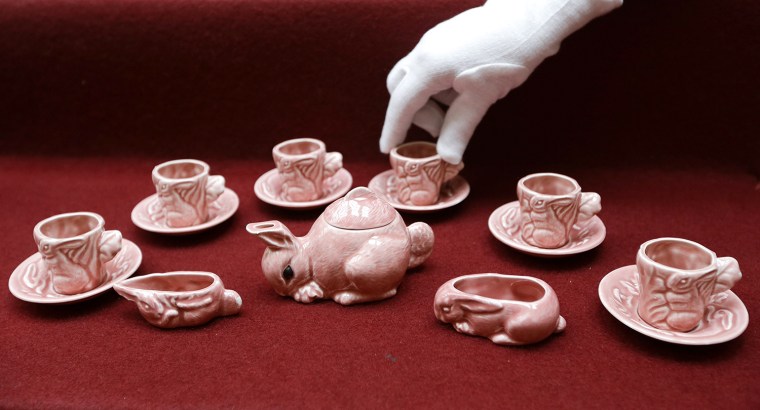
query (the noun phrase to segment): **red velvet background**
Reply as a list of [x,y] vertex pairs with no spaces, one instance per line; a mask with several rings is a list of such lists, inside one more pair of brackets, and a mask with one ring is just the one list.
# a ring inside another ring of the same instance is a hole
[[[197,328],[166,331],[149,326],[133,305],[110,291],[88,302],[65,306],[40,306],[16,300],[3,285],[0,294],[0,408],[329,407],[693,407],[760,408],[760,330],[760,204],[758,114],[760,5],[750,0],[633,1],[575,34],[519,88],[489,111],[466,154],[464,175],[474,188],[469,199],[454,209],[430,215],[405,215],[407,222],[422,220],[432,224],[438,240],[430,261],[408,275],[394,299],[347,308],[328,301],[305,306],[275,295],[259,271],[264,245],[243,230],[245,223],[278,218],[302,236],[320,212],[291,212],[264,205],[251,192],[255,178],[271,168],[270,148],[279,141],[298,136],[318,137],[342,154],[357,186],[389,166],[376,147],[387,101],[385,74],[432,25],[481,2],[453,0],[417,2],[407,0],[95,1],[0,2],[0,209],[4,229],[0,270],[6,281],[17,264],[36,251],[30,232],[37,221],[59,212],[94,210],[141,247],[145,259],[137,274],[178,270],[213,270],[244,299],[242,314]],[[745,276],[734,289],[750,311],[750,326],[740,338],[717,346],[690,347],[668,344],[639,335],[614,319],[599,303],[596,286],[608,271],[633,263],[638,244],[659,236],[684,236],[737,259]],[[566,332],[529,347],[499,347],[484,339],[463,336],[433,318],[432,298],[439,285],[452,277],[475,272],[497,272],[537,276],[556,290],[568,325]],[[486,225],[491,210],[515,198],[514,184],[524,174],[548,170],[570,174],[587,190],[601,193],[608,238],[594,251],[564,259],[546,260],[519,254],[491,237]],[[241,208],[231,220],[209,231],[186,237],[163,237],[138,230],[128,219],[133,206],[152,191],[149,173],[154,164],[183,156],[204,159],[241,196]]]

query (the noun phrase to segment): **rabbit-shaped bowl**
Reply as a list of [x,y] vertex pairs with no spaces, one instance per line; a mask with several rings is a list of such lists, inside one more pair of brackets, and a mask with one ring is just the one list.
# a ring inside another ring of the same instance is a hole
[[563,331],[566,325],[565,319],[560,315],[558,298],[552,288],[545,282],[536,278],[525,276],[506,275],[495,273],[482,273],[462,276],[452,279],[442,285],[435,294],[434,309],[435,316],[444,323],[451,323],[457,332],[489,338],[493,343],[504,345],[517,345],[535,343],[545,339],[552,334]]
[[125,298],[136,303],[141,314],[150,324],[162,328],[170,328],[196,326],[204,324],[217,317],[237,314],[241,310],[242,300],[238,293],[232,290],[226,290],[220,278],[214,273],[204,272],[180,271],[182,272],[155,273],[126,280],[118,284],[114,285],[114,289]]
[[328,298],[344,305],[381,300],[394,296],[407,270],[420,264],[431,254],[434,241],[433,231],[427,224],[420,222],[414,223],[407,227],[400,215],[388,202],[366,188],[358,187],[349,192],[346,196],[332,203],[315,222],[306,236],[297,238],[279,220],[247,224],[248,232],[261,238],[268,246],[262,258],[262,270],[269,283],[278,294],[291,297],[302,303],[309,303],[316,299]]

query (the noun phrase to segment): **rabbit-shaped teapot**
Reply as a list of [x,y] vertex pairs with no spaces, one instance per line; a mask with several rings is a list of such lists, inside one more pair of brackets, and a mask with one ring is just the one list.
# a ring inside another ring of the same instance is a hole
[[284,296],[289,296],[302,303],[309,303],[316,299],[329,298],[343,305],[381,300],[394,296],[407,269],[420,265],[431,254],[434,241],[433,231],[428,224],[418,222],[407,227],[400,215],[389,203],[365,187],[358,187],[349,192],[346,196],[333,202],[318,218],[306,236],[297,238],[279,220],[247,224],[246,230],[266,242],[268,246],[262,258],[262,269],[266,278],[277,293]]

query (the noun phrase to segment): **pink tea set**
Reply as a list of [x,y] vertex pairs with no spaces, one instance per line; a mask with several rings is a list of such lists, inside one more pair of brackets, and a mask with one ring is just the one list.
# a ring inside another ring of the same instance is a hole
[[[249,223],[245,229],[267,245],[260,265],[265,278],[277,294],[305,303],[328,298],[342,305],[380,301],[394,296],[408,269],[420,266],[431,254],[435,241],[432,227],[420,221],[407,225],[399,212],[424,213],[450,208],[465,200],[471,189],[460,173],[464,164],[449,164],[439,156],[433,143],[411,141],[390,151],[390,169],[373,177],[367,187],[352,188],[353,181],[338,152],[328,152],[323,141],[304,137],[279,143],[272,150],[275,166],[254,183],[254,194],[265,203],[292,210],[327,207],[304,237],[295,237],[286,226],[277,220]],[[32,303],[63,304],[86,300],[112,288],[135,305],[146,322],[160,328],[199,326],[219,317],[237,314],[243,306],[240,294],[224,287],[221,277],[211,272],[182,271],[150,274],[129,279],[143,261],[139,247],[114,230],[107,230],[103,217],[88,211],[55,215],[38,223],[32,231],[38,251],[16,267],[9,280],[10,292],[19,299]],[[603,306],[623,324],[646,336],[676,344],[705,345],[736,339],[747,327],[749,313],[737,295],[730,290],[742,277],[736,259],[719,256],[699,243],[679,238],[657,238],[640,245],[633,264],[612,271],[599,282],[598,293]],[[484,337],[499,345],[521,345],[539,342],[566,329],[557,294],[548,283],[535,277],[493,273],[475,273],[452,278],[440,286],[432,298],[434,316],[460,333]],[[599,216],[602,198],[596,193],[583,191],[575,179],[555,173],[536,173],[517,181],[517,199],[494,210],[487,225],[495,238],[519,252],[540,257],[556,258],[592,250],[603,242],[607,231]],[[210,174],[210,165],[198,160],[184,159],[157,164],[151,175],[156,193],[137,203],[130,216],[134,224],[144,230],[166,235],[185,235],[215,227],[230,218],[239,208],[239,196],[225,185],[224,177]]]

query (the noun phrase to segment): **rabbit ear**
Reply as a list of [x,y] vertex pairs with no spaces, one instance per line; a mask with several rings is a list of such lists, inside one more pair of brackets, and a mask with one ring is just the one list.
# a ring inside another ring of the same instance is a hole
[[122,283],[118,283],[113,286],[114,290],[120,295],[128,300],[135,302],[139,300],[138,295],[134,288],[131,287]]
[[467,299],[462,298],[455,300],[455,303],[459,305],[463,311],[475,313],[492,313],[500,311],[503,307],[497,303],[467,298]]
[[[56,249],[62,253],[71,263],[89,263],[88,250],[89,246],[85,246],[85,240],[80,238],[75,239],[70,239],[62,241],[57,244]],[[78,261],[80,262],[73,262]]]
[[444,174],[445,164],[442,160],[431,160],[421,166],[423,170],[431,180],[436,181],[440,180]]
[[286,226],[278,221],[266,221],[268,222],[251,223],[246,226],[246,230],[250,233],[259,237],[271,247],[278,248],[293,248],[296,239]]
[[299,160],[293,164],[294,167],[309,179],[312,180],[316,179],[318,175],[319,167],[320,162],[315,158],[312,157]]

